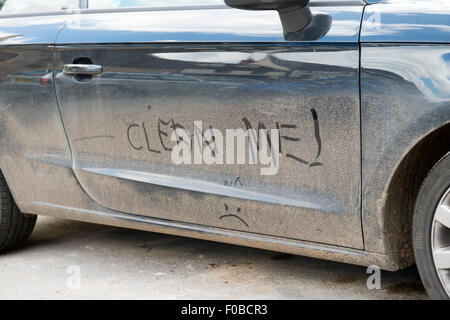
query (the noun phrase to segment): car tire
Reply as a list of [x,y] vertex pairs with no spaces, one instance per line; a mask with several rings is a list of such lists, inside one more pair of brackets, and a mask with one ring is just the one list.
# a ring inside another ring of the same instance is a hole
[[36,222],[37,216],[33,215],[23,214],[19,209],[15,203],[2,172],[0,170],[0,252],[7,251],[15,248],[24,242],[31,234],[34,228]]
[[[413,246],[417,267],[424,286],[427,292],[432,299],[450,299],[450,268],[446,268],[447,262],[442,264],[442,252],[448,247],[450,254],[450,231],[449,220],[445,220],[445,224],[440,222],[443,221],[442,208],[450,208],[450,152],[434,166],[421,186],[415,205],[413,220]],[[447,218],[450,211],[446,211],[445,215]]]

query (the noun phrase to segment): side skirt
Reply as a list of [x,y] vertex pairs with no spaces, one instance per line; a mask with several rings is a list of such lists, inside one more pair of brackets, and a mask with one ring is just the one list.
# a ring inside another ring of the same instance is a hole
[[244,246],[304,256],[363,266],[376,265],[386,271],[396,271],[400,268],[396,263],[390,260],[388,256],[382,254],[366,252],[366,251],[290,239],[218,228],[159,219],[123,213],[106,209],[102,211],[89,210],[41,202],[34,202],[30,203],[20,203],[19,206],[23,212],[66,219],[127,228],[186,237]]

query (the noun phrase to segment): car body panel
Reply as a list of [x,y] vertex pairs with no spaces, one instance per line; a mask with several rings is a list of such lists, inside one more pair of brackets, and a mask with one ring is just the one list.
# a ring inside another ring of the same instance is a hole
[[412,1],[400,1],[390,0],[366,6],[361,31],[360,42],[370,42],[417,43],[450,43],[450,24],[449,20],[450,8],[448,1],[444,0],[440,1],[430,1],[426,0]]
[[[55,42],[59,33],[71,16],[70,14],[62,14],[54,15],[25,17],[21,16],[0,16],[0,46],[13,45],[53,45]],[[45,66],[49,63],[51,64],[51,61],[46,61]]]
[[[394,196],[388,193],[395,176],[403,160],[424,138],[450,122],[450,3],[443,1],[383,1],[366,7],[361,28],[361,80],[362,154],[362,215],[365,245],[366,250],[392,255],[394,260],[403,261],[404,265],[410,265],[413,260],[410,239],[410,217],[404,206],[386,207],[387,199]],[[430,148],[430,153],[416,156],[424,161],[441,156],[442,151],[438,148]],[[403,187],[412,190],[416,187],[411,185]],[[409,172],[404,175],[420,174],[418,172]],[[403,201],[413,201],[414,197]],[[414,203],[407,205],[412,208]]]
[[54,16],[28,18],[22,17],[0,17],[0,125],[2,134],[0,136],[0,165],[16,202],[23,203],[38,201],[55,202],[64,197],[65,191],[60,188],[67,185],[65,177],[74,177],[70,151],[60,117],[53,84],[53,45],[57,37],[70,15],[58,15]]
[[[266,42],[285,43],[286,41],[277,11],[257,11],[233,9],[225,6],[193,6],[189,8],[148,8],[137,11],[124,9],[117,12],[113,10],[105,10],[98,13],[94,10],[81,10],[79,14],[74,15],[58,38],[57,44],[81,44],[120,43],[197,42],[205,43],[210,42],[234,43],[239,42]],[[332,17],[332,23],[329,29],[322,37],[318,37],[314,42],[340,42],[357,43],[359,38],[360,24],[363,6],[349,6],[347,7],[313,7],[310,11],[315,15]],[[176,15],[177,23],[172,22]]]
[[[272,12],[256,12],[231,9],[174,10],[158,11],[83,14],[73,19],[61,33],[57,42],[55,60],[58,99],[73,155],[75,173],[87,193],[102,206],[118,211],[156,218],[357,248],[363,249],[360,215],[360,184],[359,165],[360,153],[358,68],[359,60],[357,34],[363,7],[350,7],[341,10],[322,8],[320,12],[329,12],[333,22],[328,35],[318,42],[285,41],[278,16]],[[193,121],[203,121],[204,126],[222,130],[281,126],[282,154],[279,173],[272,176],[262,176],[258,165],[176,165],[171,162],[170,149],[171,122],[193,131]],[[81,57],[88,57],[103,68],[103,74],[84,83],[62,73],[63,66]],[[219,14],[224,18],[211,29],[206,26]],[[234,28],[242,19],[247,21],[247,27]],[[89,44],[76,44],[81,34]],[[179,23],[175,27],[169,23],[176,18]],[[231,213],[239,218],[225,220]],[[136,28],[140,31],[124,37]],[[114,44],[109,33],[114,34]]]
[[[362,134],[363,202],[362,211],[366,249],[375,252],[385,252],[387,239],[395,237],[403,230],[390,231],[388,224],[391,219],[395,219],[394,212],[388,212],[389,216],[383,214],[391,180],[401,161],[410,150],[427,135],[450,122],[450,44],[420,45],[379,43],[363,45],[361,52]],[[422,160],[431,156],[423,153]],[[402,215],[398,211],[395,215]],[[414,186],[404,186],[410,188]]]

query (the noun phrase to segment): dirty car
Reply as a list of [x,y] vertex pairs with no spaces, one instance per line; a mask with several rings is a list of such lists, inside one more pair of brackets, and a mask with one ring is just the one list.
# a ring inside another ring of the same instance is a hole
[[450,4],[443,0],[416,1],[338,0],[148,0],[134,1],[58,0],[37,1],[1,0],[0,5],[0,251],[13,250],[30,236],[38,215],[43,215],[203,239],[277,251],[395,271],[416,264],[428,293],[435,299],[449,299],[450,289]]

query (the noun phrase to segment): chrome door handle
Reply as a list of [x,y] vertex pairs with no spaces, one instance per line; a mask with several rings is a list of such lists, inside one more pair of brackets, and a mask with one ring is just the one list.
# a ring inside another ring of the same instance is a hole
[[69,75],[97,75],[102,73],[103,71],[103,67],[99,65],[87,64],[65,64],[63,70],[64,74]]

